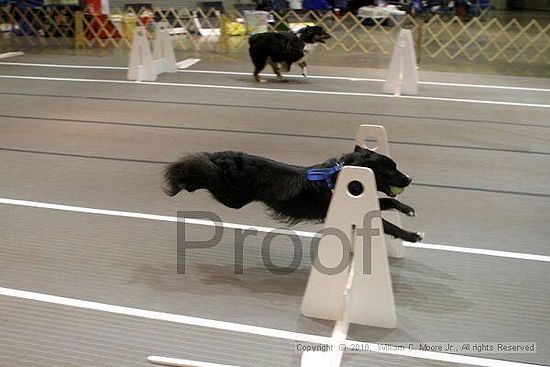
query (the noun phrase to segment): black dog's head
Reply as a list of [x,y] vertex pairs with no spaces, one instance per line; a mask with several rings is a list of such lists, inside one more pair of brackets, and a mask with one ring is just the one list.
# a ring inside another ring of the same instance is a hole
[[401,193],[411,182],[412,178],[399,171],[396,164],[391,158],[368,149],[356,146],[354,152],[344,156],[344,165],[348,165],[366,167],[371,169],[375,176],[378,191],[382,192],[389,196],[394,197]]
[[305,43],[325,43],[325,40],[331,38],[331,35],[325,32],[325,30],[320,26],[306,26],[298,31],[299,38]]

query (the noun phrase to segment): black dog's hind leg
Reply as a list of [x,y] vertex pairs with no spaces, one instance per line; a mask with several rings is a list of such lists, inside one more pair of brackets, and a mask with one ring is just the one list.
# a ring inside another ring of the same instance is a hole
[[380,209],[383,210],[389,210],[394,209],[407,215],[408,216],[413,217],[415,216],[415,212],[413,208],[401,202],[394,198],[381,198],[380,200],[379,198]]
[[267,81],[259,76],[260,72],[265,68],[267,61],[266,57],[263,55],[259,53],[255,52],[251,50],[250,53],[251,58],[253,63],[255,67],[253,74],[256,81],[263,83]]
[[382,219],[383,223],[384,232],[394,237],[410,242],[417,242],[422,240],[424,236],[423,233],[414,232],[410,232],[402,229],[388,221]]
[[[279,81],[284,82],[288,81],[282,77],[281,70],[282,66],[280,63],[276,63],[270,60],[269,63],[277,77]],[[288,69],[287,67],[286,69]]]
[[239,209],[253,201],[253,198],[248,194],[244,192],[236,190],[229,189],[220,185],[214,189],[214,188],[209,190],[218,201],[224,205],[231,208],[235,209]]

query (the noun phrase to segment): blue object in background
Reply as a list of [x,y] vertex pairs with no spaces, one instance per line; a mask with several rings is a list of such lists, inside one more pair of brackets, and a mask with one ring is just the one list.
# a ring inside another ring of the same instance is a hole
[[40,0],[31,0],[13,1],[14,0],[10,1],[12,6],[22,9],[26,9],[38,7],[43,7],[44,5],[44,1]]
[[304,9],[311,10],[327,10],[331,9],[331,5],[325,0],[304,0],[302,5]]

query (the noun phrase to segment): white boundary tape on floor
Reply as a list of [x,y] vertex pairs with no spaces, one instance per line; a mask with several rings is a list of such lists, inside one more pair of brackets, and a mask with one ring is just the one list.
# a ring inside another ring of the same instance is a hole
[[199,62],[202,59],[194,58],[188,58],[190,59],[183,60],[176,63],[177,68],[180,69],[185,69]]
[[324,91],[318,90],[272,88],[250,87],[222,85],[200,84],[182,83],[160,82],[142,82],[123,80],[95,79],[75,78],[64,78],[36,76],[0,75],[0,78],[5,79],[33,80],[63,82],[93,83],[145,85],[169,87],[194,88],[230,90],[253,91],[259,92],[278,93],[308,94],[367,97],[422,100],[446,102],[466,103],[507,106],[538,108],[550,108],[550,104],[541,104],[501,101],[465,99],[441,97],[401,95],[399,96],[383,94],[355,92]]
[[14,51],[16,52],[8,52],[0,54],[0,59],[4,59],[12,57],[24,55],[24,53],[19,51]]
[[[0,296],[10,297],[53,304],[134,317],[183,324],[220,330],[294,341],[299,341],[318,344],[330,344],[332,340],[330,337],[307,334],[289,331],[209,319],[147,310],[95,302],[15,289],[0,287]],[[385,348],[384,345],[351,340],[347,340],[345,344],[349,350],[358,350],[423,359],[485,367],[533,367],[541,365],[461,355],[408,349],[398,350],[391,348]]]
[[[171,222],[178,222],[178,217],[170,216],[131,212],[114,210],[109,210],[75,206],[14,199],[4,198],[0,198],[0,204],[56,210],[101,215]],[[485,249],[445,245],[424,243],[416,243],[402,242],[405,247],[415,248],[429,250],[435,250],[496,257],[544,262],[550,262],[550,256]],[[185,219],[186,223],[194,225],[211,226],[221,225],[225,228],[246,230],[247,229],[256,230],[263,233],[278,233],[287,234],[291,233],[304,238],[312,238],[319,235],[313,232],[278,229],[269,227],[239,224],[227,222],[221,223],[216,223],[208,220],[192,219]]]
[[[541,92],[550,93],[550,89],[518,86],[494,85],[443,82],[429,81],[419,81],[418,84],[426,85],[471,88],[496,89]],[[127,67],[111,66],[80,65],[58,64],[34,63],[12,62],[0,62],[0,65],[13,66],[39,67],[52,68],[87,69],[110,70],[127,70]],[[353,77],[332,76],[308,75],[308,79],[320,79],[337,80],[357,82],[373,82],[384,83],[386,79]],[[178,70],[179,73],[213,74],[216,75],[251,75],[251,72],[224,71],[210,70]],[[296,78],[303,79],[303,75],[284,75],[288,78]],[[260,74],[274,77],[274,74]],[[183,60],[183,62],[188,60]]]

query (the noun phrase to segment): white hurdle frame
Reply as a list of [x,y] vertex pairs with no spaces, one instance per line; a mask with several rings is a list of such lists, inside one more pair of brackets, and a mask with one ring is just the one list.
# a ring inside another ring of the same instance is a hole
[[[302,312],[304,316],[337,321],[332,336],[332,350],[328,352],[303,352],[301,367],[340,367],[344,352],[338,346],[345,344],[350,323],[387,328],[395,328],[397,321],[396,310],[384,232],[379,209],[378,197],[374,174],[369,168],[349,166],[345,166],[339,174],[334,192],[325,222],[325,228],[335,229],[349,238],[349,248],[343,245],[342,240],[331,233],[322,237],[319,242],[315,264],[320,264],[325,268],[334,269],[347,258],[348,263],[344,270],[334,274],[319,271],[316,265],[312,267],[302,303]],[[355,197],[348,188],[352,181],[357,181],[363,186],[363,192]]]
[[[379,210],[379,196],[373,171],[367,168],[347,166],[340,172],[325,223],[325,228],[335,228],[345,233],[351,240],[351,261],[346,270],[336,274],[323,274],[312,266],[302,305],[302,312],[305,316],[336,321],[332,336],[331,352],[306,352],[302,354],[301,367],[340,367],[344,352],[340,348],[346,341],[350,323],[389,328],[395,328],[397,321],[396,310],[388,256],[401,258],[405,256],[402,240],[388,237],[384,234],[380,211],[372,218],[373,226],[379,234],[370,237],[370,248],[366,248],[358,237],[357,229],[370,224],[362,220],[367,213]],[[355,145],[390,156],[387,132],[383,126],[365,124],[360,126],[356,134]],[[336,266],[341,259],[347,255],[345,249],[342,255],[337,252],[343,247],[335,237],[323,237],[318,245],[317,261],[329,268]],[[363,185],[364,193],[354,197],[347,188],[351,181],[358,181]],[[383,213],[383,217],[401,227],[399,213],[388,211]],[[371,251],[369,272],[365,275],[364,251]]]
[[156,35],[153,44],[153,52],[152,54],[146,28],[142,26],[136,28],[134,32],[127,76],[128,80],[143,81],[156,81],[159,74],[167,72],[172,73],[177,73],[176,59],[172,43],[168,29],[168,25],[164,22],[156,23]]
[[401,30],[395,45],[387,75],[386,81],[383,87],[383,92],[400,96],[401,94],[414,95],[418,95],[418,69],[416,61],[416,56],[413,41],[412,30]]

